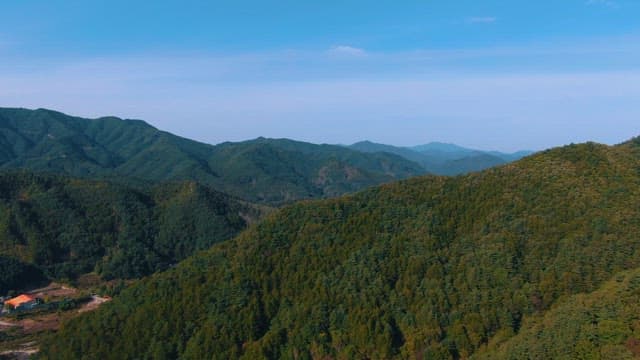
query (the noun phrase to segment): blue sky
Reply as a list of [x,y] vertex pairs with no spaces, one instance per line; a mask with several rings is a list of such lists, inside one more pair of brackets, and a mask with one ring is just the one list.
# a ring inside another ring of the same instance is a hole
[[412,145],[433,141],[445,141],[478,148],[506,150],[535,149],[588,140],[615,143],[640,134],[640,0],[489,1],[156,1],[152,2],[112,1],[19,1],[3,3],[0,15],[0,106],[45,107],[87,117],[114,115],[129,118],[141,118],[162,129],[210,143],[248,139],[259,136],[286,137],[320,143],[349,143],[364,139],[400,145]]

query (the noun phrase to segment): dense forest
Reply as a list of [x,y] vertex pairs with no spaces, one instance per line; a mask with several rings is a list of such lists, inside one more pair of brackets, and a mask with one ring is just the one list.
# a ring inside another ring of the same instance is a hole
[[126,186],[120,183],[86,180],[24,172],[0,173],[0,286],[0,291],[31,283],[28,279],[39,280],[43,275],[56,279],[72,279],[84,273],[95,271],[106,279],[140,277],[164,269],[198,251],[209,248],[212,244],[232,237],[262,215],[266,208],[253,206],[193,182],[181,182],[144,186]]
[[578,355],[588,358],[632,357],[638,350],[637,270],[640,264],[640,138],[615,147],[590,143],[549,150],[513,163],[482,172],[451,178],[428,176],[382,186],[337,199],[296,203],[277,212],[233,239],[187,259],[174,268],[142,280],[96,312],[72,320],[42,345],[42,359],[204,359],[208,358],[283,359],[388,359],[392,358],[453,359],[499,355],[506,358],[524,354],[568,358]]
[[479,359],[588,359],[614,359],[619,360],[640,358],[640,268],[631,271],[619,273],[597,290],[591,293],[576,295],[560,303],[560,305],[541,315],[527,320],[518,335],[503,344],[492,344],[490,351],[480,355]]
[[330,197],[356,191],[371,186],[426,173],[420,165],[397,155],[386,153],[364,153],[340,146],[318,145],[281,139],[259,139],[237,143],[225,143],[215,146],[197,142],[158,130],[143,121],[106,117],[92,120],[75,117],[44,109],[33,110],[9,108],[0,108],[0,169],[22,169],[92,178],[101,177],[114,180],[124,177],[129,181],[139,179],[156,182],[190,180],[209,185],[218,190],[251,202],[272,205],[279,205],[302,199]]

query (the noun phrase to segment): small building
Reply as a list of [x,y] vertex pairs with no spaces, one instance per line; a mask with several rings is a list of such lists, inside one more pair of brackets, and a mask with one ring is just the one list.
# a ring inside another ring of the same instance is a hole
[[20,307],[24,308],[27,307],[37,304],[37,300],[36,298],[26,294],[22,294],[14,298],[5,301],[5,305],[9,305],[10,306],[14,309],[18,309]]

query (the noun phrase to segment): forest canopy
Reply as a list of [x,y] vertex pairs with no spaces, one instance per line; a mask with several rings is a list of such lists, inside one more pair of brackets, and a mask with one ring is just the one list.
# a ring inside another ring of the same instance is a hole
[[[128,186],[105,181],[85,180],[19,171],[0,174],[0,254],[11,271],[2,274],[10,284],[14,284],[24,271],[30,274],[25,280],[35,276],[35,269],[52,279],[73,279],[79,275],[94,271],[106,278],[137,278],[167,268],[197,251],[206,249],[215,243],[231,238],[246,227],[247,222],[259,218],[264,210],[193,182],[183,182],[146,186]],[[32,264],[27,268],[21,268],[25,264]]]
[[[640,153],[637,140],[613,147],[590,143],[553,149],[495,169],[453,178],[426,176],[379,187],[339,199],[305,202],[286,207],[232,240],[218,244],[171,269],[141,281],[96,312],[69,322],[42,347],[42,359],[98,358],[269,359],[378,358],[458,359],[481,355],[514,338],[537,317],[550,313],[577,294],[594,292],[622,271],[640,269]],[[620,344],[638,341],[636,333],[627,331],[604,342],[583,345],[612,344],[629,357],[633,350]],[[631,301],[629,313],[640,310]]]

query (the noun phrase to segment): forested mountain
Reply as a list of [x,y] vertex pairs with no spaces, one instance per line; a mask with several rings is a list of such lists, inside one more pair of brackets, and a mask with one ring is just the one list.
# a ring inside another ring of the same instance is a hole
[[370,153],[376,153],[383,152],[395,154],[420,164],[428,173],[442,175],[457,175],[482,170],[517,160],[533,153],[529,151],[521,151],[514,153],[503,153],[495,151],[483,151],[464,148],[453,144],[449,144],[434,142],[423,145],[411,147],[399,147],[375,143],[368,141],[363,141],[351,145],[350,148],[360,151]]
[[150,186],[144,190],[119,184],[21,172],[0,173],[0,291],[27,286],[43,277],[72,279],[87,272],[96,271],[106,279],[139,277],[164,269],[199,250],[207,249],[214,243],[233,237],[250,222],[260,216],[263,210],[193,182],[184,182]]
[[[523,354],[531,348],[535,354],[559,354],[566,357],[582,351],[602,357],[605,348],[628,358],[638,349],[636,280],[640,259],[640,138],[615,147],[588,143],[549,150],[513,163],[481,172],[453,178],[427,176],[385,185],[343,198],[299,203],[282,209],[234,239],[193,256],[172,269],[143,280],[94,313],[72,320],[42,346],[42,359],[221,358],[272,359],[369,358],[458,359],[493,354]],[[529,347],[529,338],[539,335],[551,347],[564,325],[572,327],[562,338],[576,343],[554,353]],[[607,290],[620,291],[621,304],[616,306]],[[610,321],[616,314],[633,316],[627,321]],[[598,336],[583,336],[579,328],[585,327]],[[572,313],[573,303],[581,305]]]
[[142,121],[109,117],[92,120],[69,116],[58,112],[42,109],[35,110],[0,108],[0,168],[8,169],[19,168],[85,177],[134,178],[154,181],[193,180],[210,185],[219,190],[249,201],[276,205],[301,199],[333,196],[355,191],[370,186],[423,173],[421,166],[393,154],[366,154],[338,146],[308,144],[286,140],[259,139],[240,143],[227,143],[215,146],[186,139],[158,130]]
[[421,166],[396,155],[386,153],[366,154],[339,146],[329,145],[318,145],[284,139],[259,139],[237,143],[224,143],[217,146],[209,161],[212,167],[216,168],[220,178],[218,187],[229,193],[254,201],[275,204],[297,200],[322,197],[333,197],[375,185],[425,173]]

